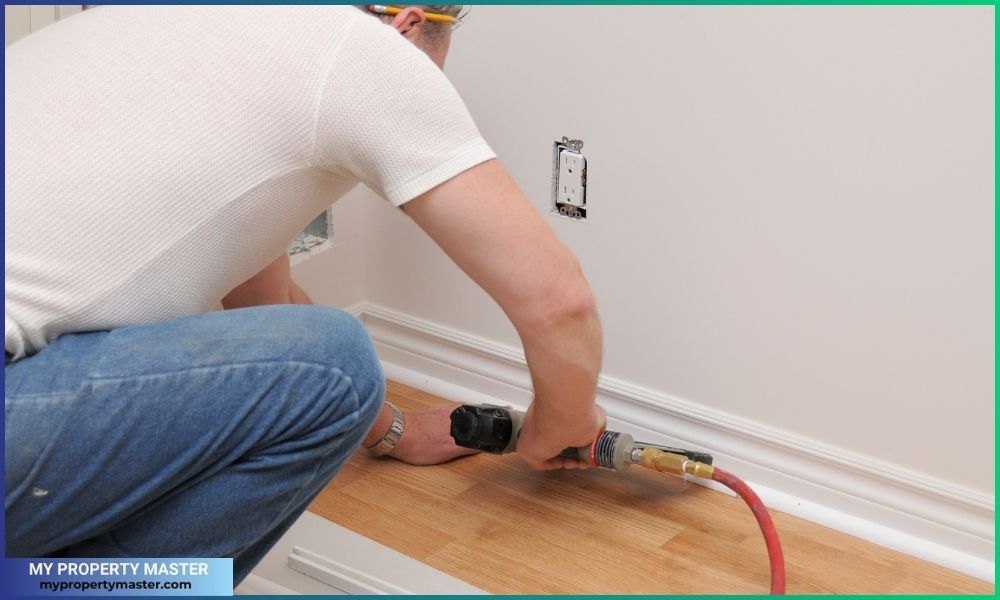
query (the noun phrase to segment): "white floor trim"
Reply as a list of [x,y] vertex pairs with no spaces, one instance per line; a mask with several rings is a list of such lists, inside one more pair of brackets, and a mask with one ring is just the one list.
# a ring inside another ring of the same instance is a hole
[[[598,402],[608,412],[611,428],[630,433],[645,441],[707,450],[715,456],[716,463],[744,477],[773,508],[993,583],[995,497],[897,468],[678,398],[602,376],[598,389]],[[523,354],[518,350],[368,303],[361,303],[349,309],[364,322],[372,336],[389,378],[452,400],[464,402],[489,402],[524,407],[531,401],[530,380]]]
[[305,512],[292,526],[235,591],[239,595],[284,595],[297,594],[320,595],[411,595],[482,595],[483,591],[407,556],[309,512]]

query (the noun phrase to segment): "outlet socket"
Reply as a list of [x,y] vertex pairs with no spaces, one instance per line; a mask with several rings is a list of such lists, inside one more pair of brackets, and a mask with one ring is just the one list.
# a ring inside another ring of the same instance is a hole
[[585,160],[582,154],[568,150],[561,150],[560,155],[560,164],[559,179],[558,202],[580,207],[584,206],[585,201],[584,197],[583,178],[585,166]]
[[561,142],[555,142],[553,153],[552,192],[552,212],[559,215],[581,221],[586,219],[587,209],[586,187],[587,183],[587,159],[580,151],[583,145],[583,141],[564,138]]

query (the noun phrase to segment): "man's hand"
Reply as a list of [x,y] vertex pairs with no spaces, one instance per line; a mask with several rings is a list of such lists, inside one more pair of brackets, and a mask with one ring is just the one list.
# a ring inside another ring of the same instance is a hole
[[433,406],[404,414],[404,430],[396,447],[388,456],[413,465],[429,465],[443,463],[465,455],[477,453],[478,451],[457,446],[450,434],[450,414],[460,405],[455,402]]
[[545,414],[544,404],[536,401],[529,408],[523,422],[518,440],[517,452],[531,467],[538,469],[576,468],[585,469],[591,467],[588,463],[558,456],[564,449],[589,446],[606,426],[607,419],[604,410],[594,404],[588,415],[573,419],[565,420]]

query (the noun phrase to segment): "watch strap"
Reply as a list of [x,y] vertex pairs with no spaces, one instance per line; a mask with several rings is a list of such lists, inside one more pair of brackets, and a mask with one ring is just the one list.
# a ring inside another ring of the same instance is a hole
[[393,419],[389,429],[377,444],[367,449],[373,456],[378,457],[389,453],[396,447],[402,435],[405,423],[402,412],[391,402],[386,401],[385,404],[388,405],[393,414]]

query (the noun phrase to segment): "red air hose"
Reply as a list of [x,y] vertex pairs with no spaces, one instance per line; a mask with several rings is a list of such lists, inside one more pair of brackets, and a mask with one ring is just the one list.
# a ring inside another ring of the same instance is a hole
[[711,478],[734,491],[747,503],[758,523],[764,538],[770,561],[771,579],[771,594],[780,595],[785,594],[785,570],[782,550],[776,529],[770,516],[764,504],[753,490],[743,481],[731,473],[715,467]]

